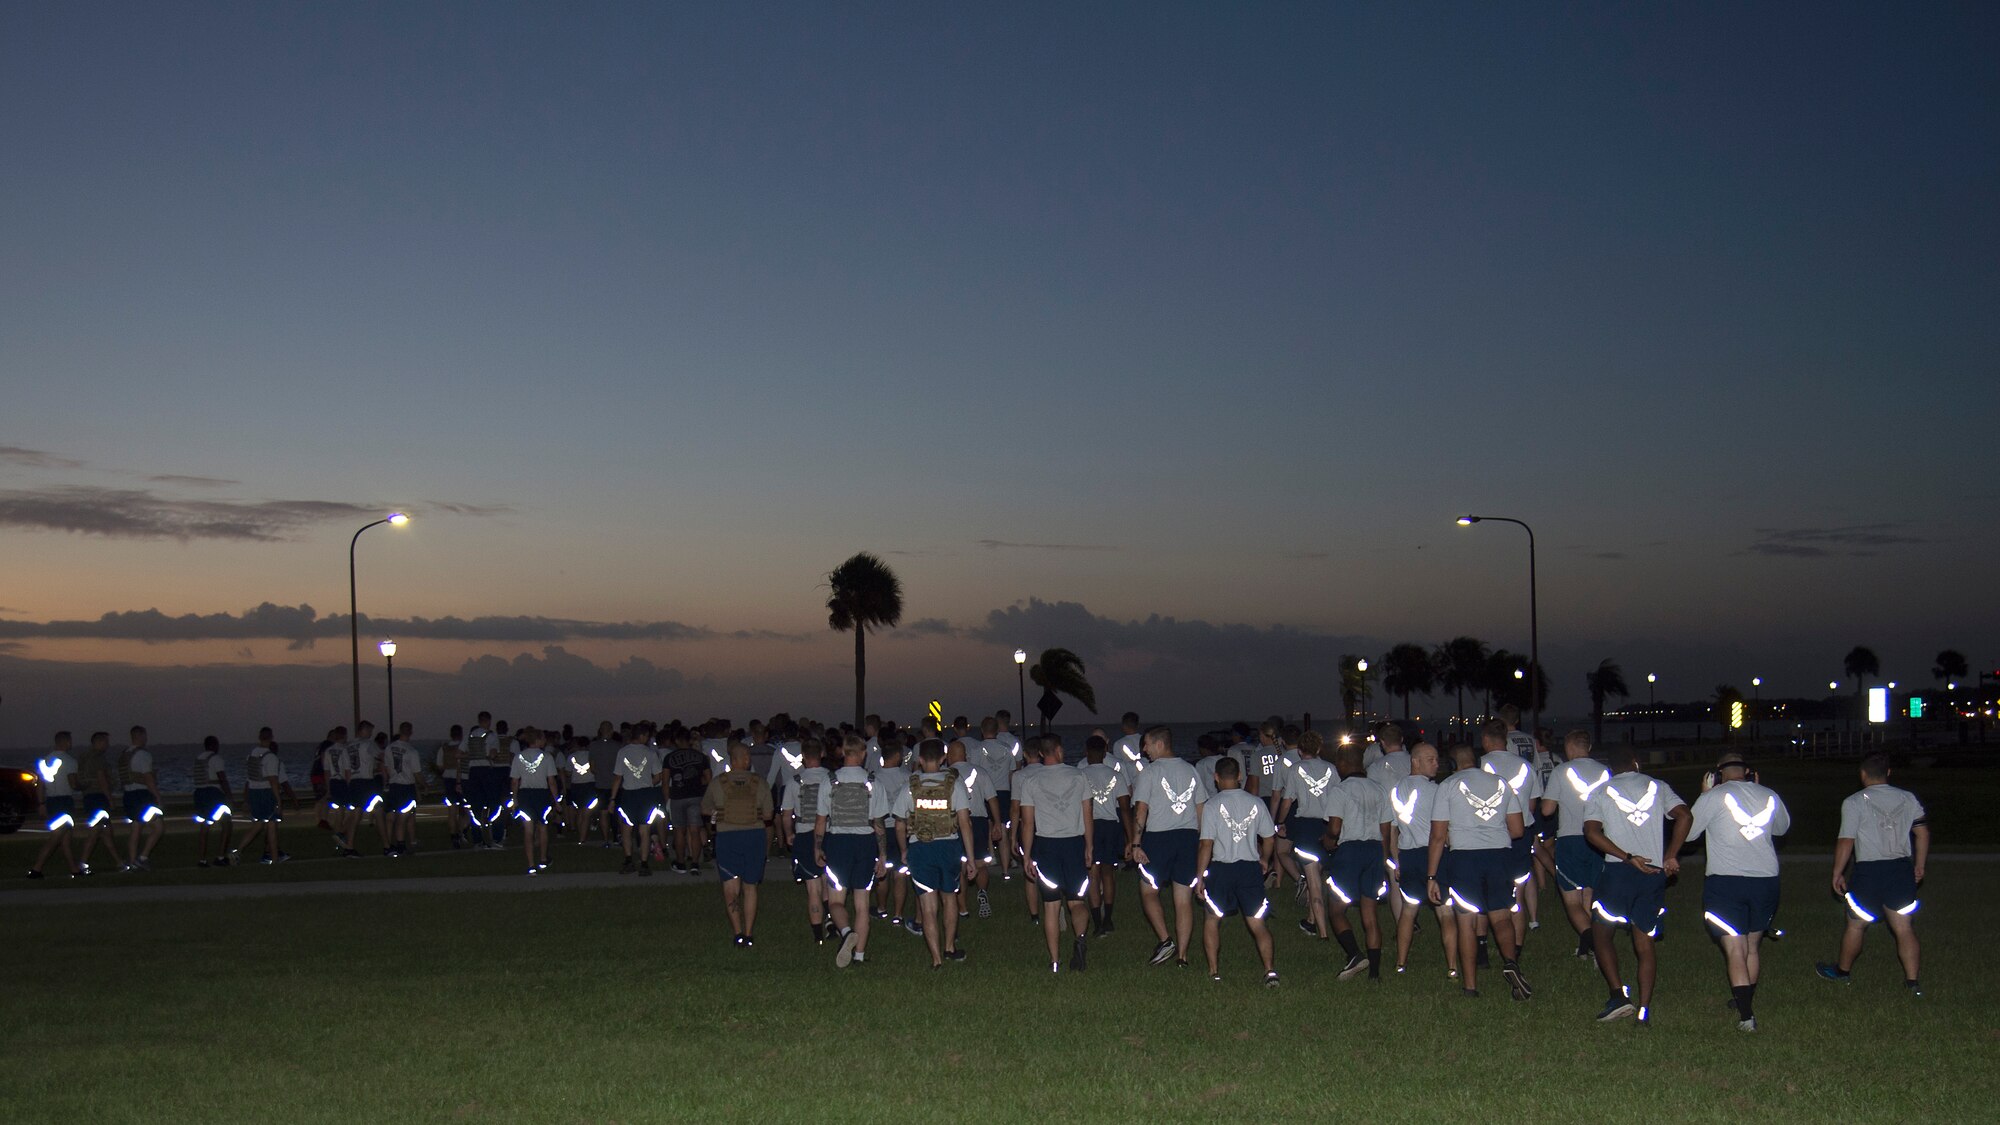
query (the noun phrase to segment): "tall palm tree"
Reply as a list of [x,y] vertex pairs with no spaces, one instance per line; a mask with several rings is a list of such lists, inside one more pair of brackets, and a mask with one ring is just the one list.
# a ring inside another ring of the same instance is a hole
[[[1497,706],[1512,704],[1524,712],[1546,708],[1549,681],[1545,671],[1534,666],[1525,655],[1501,650],[1489,661],[1490,693],[1492,703]],[[1538,698],[1531,698],[1531,687],[1539,688]]]
[[1435,672],[1430,653],[1423,645],[1407,642],[1394,646],[1383,658],[1385,690],[1402,697],[1405,720],[1410,718],[1410,695],[1417,693],[1429,694],[1435,683]]
[[1525,658],[1506,649],[1493,649],[1487,656],[1486,666],[1480,677],[1480,686],[1483,696],[1481,719],[1490,718],[1494,710],[1494,697],[1511,684],[1514,670],[1525,669]]
[[1602,747],[1603,743],[1602,731],[1605,701],[1610,697],[1625,698],[1630,694],[1620,666],[1611,658],[1605,658],[1596,669],[1588,673],[1586,678],[1593,709],[1593,745]]
[[1933,673],[1934,678],[1942,682],[1954,682],[1969,679],[1969,662],[1962,652],[1952,649],[1947,649],[1939,652],[1935,658]]
[[1049,692],[1070,696],[1085,706],[1092,714],[1096,715],[1094,687],[1087,681],[1085,663],[1071,650],[1057,647],[1044,650],[1037,661],[1028,671],[1029,679]]
[[1485,642],[1470,636],[1459,636],[1439,646],[1435,654],[1438,685],[1445,690],[1454,692],[1456,697],[1456,722],[1461,728],[1464,724],[1464,694],[1467,689],[1479,690],[1485,677],[1490,650]]
[[1372,668],[1364,671],[1360,666],[1362,658],[1355,654],[1344,654],[1339,658],[1340,680],[1340,692],[1348,723],[1353,723],[1370,689],[1370,684],[1374,673]]
[[865,718],[865,635],[870,628],[895,628],[903,610],[902,583],[895,573],[877,556],[865,551],[855,554],[827,575],[830,592],[827,603],[831,628],[837,631],[853,631],[855,643],[855,724],[858,729]]
[[1844,657],[1843,666],[1848,677],[1855,678],[1857,698],[1864,695],[1868,678],[1880,674],[1880,664],[1877,655],[1870,649],[1864,646],[1856,646]]

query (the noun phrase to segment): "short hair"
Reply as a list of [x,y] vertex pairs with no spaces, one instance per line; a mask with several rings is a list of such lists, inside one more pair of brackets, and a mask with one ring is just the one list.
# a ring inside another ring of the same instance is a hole
[[999,727],[998,720],[991,715],[982,719],[980,726],[980,731],[983,737],[990,738],[997,736]]
[[203,743],[203,748],[208,751],[213,752],[219,749],[219,739],[213,735],[209,735],[204,738]]
[[1215,770],[1215,775],[1218,780],[1236,780],[1240,777],[1241,769],[1235,758],[1225,757],[1216,763]]
[[1297,724],[1286,724],[1283,728],[1281,734],[1283,741],[1288,745],[1297,743],[1302,733],[1302,729]]
[[1626,744],[1615,744],[1606,751],[1614,771],[1623,772],[1635,771],[1639,768],[1638,756],[1635,748]]
[[866,754],[866,741],[856,734],[850,733],[842,737],[841,749],[843,757],[849,757]]
[[72,741],[72,736],[70,731],[66,730],[60,730],[54,733],[54,741],[60,743],[68,743]]
[[1303,733],[1300,742],[1300,750],[1304,753],[1317,757],[1324,748],[1325,741],[1324,737],[1320,732],[1310,730]]
[[935,738],[928,738],[921,741],[917,748],[917,757],[920,762],[934,765],[941,761],[945,752],[945,745],[942,739]]
[[1349,773],[1357,773],[1361,772],[1362,750],[1360,746],[1353,744],[1338,746],[1335,755],[1335,764],[1341,771]]
[[1087,752],[1108,750],[1109,744],[1107,739],[1102,734],[1092,734],[1086,740],[1085,747]]
[[1450,750],[1451,759],[1456,767],[1462,769],[1469,769],[1475,767],[1477,760],[1477,754],[1473,747],[1463,742],[1452,746]]
[[1121,723],[1127,727],[1137,728],[1140,721],[1138,713],[1134,711],[1127,711],[1121,717]]
[[801,762],[809,761],[816,763],[820,761],[824,752],[824,743],[817,737],[808,737],[800,741]]
[[1503,704],[1499,711],[1500,718],[1510,727],[1518,725],[1521,715],[1520,708],[1513,703]]
[[1579,728],[1571,730],[1564,735],[1565,748],[1579,747],[1587,753],[1591,748],[1591,739],[1588,731]]
[[1377,739],[1382,745],[1399,747],[1403,745],[1405,736],[1401,727],[1394,723],[1383,723],[1377,734]]
[[1157,744],[1172,752],[1172,733],[1170,727],[1163,725],[1158,725],[1147,729],[1142,736],[1141,749],[1148,745]]
[[1413,762],[1422,756],[1425,751],[1429,751],[1434,759],[1438,753],[1437,746],[1427,741],[1420,740],[1411,748],[1410,753]]
[[1498,719],[1490,719],[1480,727],[1481,737],[1499,740],[1504,742],[1508,733],[1508,727],[1506,723]]
[[1863,777],[1873,780],[1886,780],[1890,770],[1890,759],[1887,754],[1876,752],[1864,756],[1860,763],[1860,771]]

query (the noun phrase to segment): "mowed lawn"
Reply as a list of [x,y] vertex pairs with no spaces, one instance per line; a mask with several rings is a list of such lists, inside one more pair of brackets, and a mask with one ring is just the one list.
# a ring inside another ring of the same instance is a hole
[[[1114,936],[1094,943],[1088,973],[1051,977],[1014,882],[997,886],[995,917],[967,919],[968,963],[932,972],[918,937],[878,930],[866,965],[842,971],[806,934],[799,891],[787,882],[769,885],[755,950],[730,946],[712,885],[666,875],[615,889],[445,895],[402,892],[123,906],[8,902],[2,916],[11,968],[0,1013],[0,1119],[12,1121],[441,1121],[626,1122],[736,1120],[1481,1121],[1994,1120],[2000,1095],[2000,990],[1987,966],[2000,902],[2000,866],[1974,860],[1936,863],[1925,891],[1926,998],[1905,996],[1885,932],[1876,933],[1850,987],[1816,980],[1811,962],[1832,952],[1842,912],[1825,887],[1827,864],[1800,859],[1787,873],[1783,943],[1767,947],[1757,1035],[1734,1031],[1719,955],[1698,929],[1698,868],[1674,890],[1654,1027],[1594,1023],[1603,987],[1588,962],[1578,962],[1552,895],[1525,960],[1535,999],[1511,1003],[1496,976],[1473,1002],[1444,977],[1433,924],[1420,934],[1409,975],[1336,982],[1337,948],[1300,935],[1288,892],[1273,909],[1283,988],[1266,991],[1239,923],[1225,928],[1224,977],[1144,964],[1151,945],[1128,877]],[[558,844],[557,866],[577,869],[583,849]]]

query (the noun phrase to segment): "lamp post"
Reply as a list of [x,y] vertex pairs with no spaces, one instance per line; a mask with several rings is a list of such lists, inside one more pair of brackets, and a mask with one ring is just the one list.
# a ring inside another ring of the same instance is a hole
[[409,516],[400,512],[393,512],[382,519],[377,520],[363,526],[356,531],[350,541],[350,615],[353,722],[350,731],[357,729],[360,723],[358,633],[358,623],[355,568],[355,548],[361,534],[374,527],[385,523],[401,527],[409,522]]
[[1357,658],[1355,665],[1356,670],[1361,676],[1363,691],[1362,720],[1364,730],[1370,726],[1370,712],[1372,705],[1372,685],[1366,674],[1369,668],[1369,662],[1364,658]]
[[379,643],[378,648],[386,662],[387,704],[390,737],[393,741],[399,734],[395,722],[393,678],[393,659],[397,651],[397,644],[391,639],[385,639]]
[[1650,672],[1647,676],[1649,704],[1648,708],[1650,728],[1649,744],[1657,745],[1657,714],[1654,702],[1655,698],[1655,686],[1657,679],[1657,675]]
[[1466,515],[1458,518],[1457,523],[1466,526],[1486,521],[1514,523],[1527,531],[1530,560],[1530,606],[1531,628],[1530,681],[1529,687],[1531,707],[1533,714],[1533,737],[1539,738],[1540,727],[1541,687],[1538,647],[1538,610],[1534,531],[1525,521],[1508,517]]
[[1761,677],[1753,677],[1751,682],[1753,686],[1753,743],[1761,743]]
[[1017,667],[1017,679],[1019,691],[1020,709],[1020,720],[1024,729],[1027,719],[1025,711],[1025,667],[1028,657],[1027,651],[1017,648],[1014,653],[1014,661]]

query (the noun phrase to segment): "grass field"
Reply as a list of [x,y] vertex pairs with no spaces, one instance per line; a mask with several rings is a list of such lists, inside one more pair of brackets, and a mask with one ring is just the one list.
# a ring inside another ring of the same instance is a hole
[[[1566,926],[1552,900],[1524,962],[1537,996],[1514,1004],[1499,986],[1470,1002],[1445,980],[1432,928],[1420,934],[1407,977],[1336,982],[1337,949],[1297,934],[1289,894],[1273,910],[1283,988],[1262,989],[1249,943],[1233,920],[1224,935],[1224,979],[1143,963],[1151,945],[1128,877],[1115,936],[1095,943],[1089,972],[1052,978],[1019,905],[1019,882],[998,885],[994,918],[967,920],[968,963],[932,972],[918,937],[878,930],[868,965],[838,971],[805,931],[799,892],[787,882],[768,885],[756,949],[730,946],[712,885],[663,875],[616,889],[446,896],[403,892],[124,906],[9,904],[4,923],[13,970],[0,1021],[0,1116],[11,1121],[345,1121],[645,1122],[698,1120],[1318,1120],[1691,1120],[1993,1120],[2000,1101],[2000,987],[1979,963],[2000,913],[2000,866],[1972,860],[1936,865],[1919,922],[1926,944],[1926,999],[1906,998],[1884,934],[1876,933],[1850,987],[1817,981],[1810,964],[1831,951],[1842,914],[1825,890],[1825,863],[1800,860],[1787,873],[1784,943],[1767,947],[1757,1035],[1734,1031],[1718,954],[1696,929],[1698,879],[1672,890],[1655,1027],[1593,1023],[1603,988],[1593,969],[1570,958]],[[575,869],[600,852],[558,844],[557,867]],[[293,868],[412,870],[407,864],[372,861]],[[476,866],[512,861],[482,854],[416,862]]]

